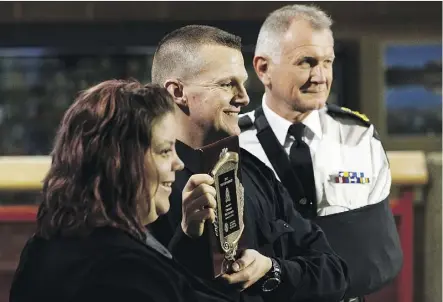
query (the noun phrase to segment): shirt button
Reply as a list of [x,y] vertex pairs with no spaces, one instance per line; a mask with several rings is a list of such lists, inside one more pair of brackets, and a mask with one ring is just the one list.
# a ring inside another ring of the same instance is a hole
[[301,205],[305,205],[307,203],[307,199],[305,198],[301,198],[299,202]]
[[286,223],[283,224],[283,225],[285,228],[289,228],[289,225]]

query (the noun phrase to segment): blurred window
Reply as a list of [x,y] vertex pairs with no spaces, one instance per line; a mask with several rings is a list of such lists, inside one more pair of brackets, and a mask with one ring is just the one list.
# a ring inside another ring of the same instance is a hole
[[19,49],[0,49],[0,155],[44,155],[49,154],[55,133],[64,112],[73,101],[79,91],[105,80],[135,78],[143,82],[149,82],[153,48],[125,48],[113,51],[72,53],[65,51],[43,48],[21,48]]
[[398,136],[418,136],[441,137],[442,129],[442,44],[404,45],[388,45],[385,49],[384,57],[385,75],[385,103],[387,110],[387,131],[389,135]]

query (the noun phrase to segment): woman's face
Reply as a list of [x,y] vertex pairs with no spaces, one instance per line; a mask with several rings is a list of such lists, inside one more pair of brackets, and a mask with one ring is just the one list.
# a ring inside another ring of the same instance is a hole
[[184,165],[177,155],[175,148],[176,134],[176,129],[177,125],[173,114],[169,113],[156,121],[152,129],[152,134],[151,145],[148,149],[145,156],[145,164],[147,168],[147,180],[151,198],[150,199],[149,212],[143,220],[146,225],[156,220],[159,216],[168,212],[170,206],[169,199],[172,190],[171,186],[175,179],[175,171],[183,169]]

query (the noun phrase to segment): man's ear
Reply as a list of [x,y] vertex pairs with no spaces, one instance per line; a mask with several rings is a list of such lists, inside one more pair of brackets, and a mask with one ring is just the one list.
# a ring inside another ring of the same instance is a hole
[[256,73],[258,77],[265,86],[269,86],[271,84],[270,71],[270,63],[268,58],[263,56],[254,56],[253,61],[253,66]]
[[184,89],[183,84],[179,81],[175,79],[169,79],[165,81],[164,86],[172,97],[173,97],[174,102],[180,107],[186,107],[187,105],[187,101],[186,96],[184,93]]

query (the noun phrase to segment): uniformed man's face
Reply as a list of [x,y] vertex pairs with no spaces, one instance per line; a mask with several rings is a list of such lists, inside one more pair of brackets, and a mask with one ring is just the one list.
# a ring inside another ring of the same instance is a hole
[[238,50],[224,46],[214,45],[208,45],[201,48],[198,56],[200,60],[198,70],[194,76],[185,83],[183,91],[186,98],[189,112],[189,116],[193,124],[197,127],[196,131],[201,131],[214,137],[240,134],[240,130],[238,126],[238,117],[241,107],[246,106],[249,102],[249,98],[245,89],[244,84],[247,78],[247,73],[244,64],[242,53]]
[[268,85],[274,99],[278,101],[286,102],[297,111],[303,112],[316,109],[323,107],[329,95],[333,78],[334,44],[332,33],[329,29],[317,30],[313,29],[307,21],[294,21],[281,40],[281,55],[279,59],[271,61],[269,65],[269,77],[270,85]]

